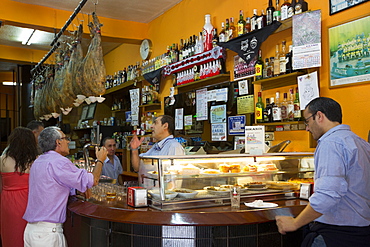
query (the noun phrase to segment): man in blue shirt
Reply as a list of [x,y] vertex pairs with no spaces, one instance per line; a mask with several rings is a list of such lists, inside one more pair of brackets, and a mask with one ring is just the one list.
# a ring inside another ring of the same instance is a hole
[[[175,127],[174,119],[170,116],[166,115],[163,115],[156,118],[151,126],[152,130],[152,137],[157,141],[155,145],[148,151],[146,153],[140,154],[140,156],[172,155],[184,155],[185,153],[183,148],[181,144],[175,139],[173,135]],[[139,172],[139,184],[144,187],[149,188],[153,187],[153,182],[148,179],[144,179],[147,173],[156,169],[156,167],[150,164],[144,164],[142,161],[141,163],[138,150],[145,137],[143,137],[139,140],[135,134],[130,143],[131,155],[131,162],[133,167],[135,171]]]
[[116,142],[113,138],[109,137],[105,137],[107,138],[104,138],[102,143],[108,152],[107,157],[104,161],[104,165],[102,171],[102,175],[104,175],[114,179],[118,179],[119,174],[122,174],[123,170],[121,163],[119,159],[115,154],[116,150]]
[[311,101],[306,107],[304,113],[306,128],[318,143],[314,156],[315,162],[315,192],[309,199],[309,205],[295,218],[287,216],[276,216],[277,225],[280,233],[284,234],[297,229],[311,222],[310,227],[310,232],[303,241],[302,246],[357,246],[370,246],[370,144],[352,132],[349,126],[342,124],[342,113],[340,105],[331,98],[320,97]]

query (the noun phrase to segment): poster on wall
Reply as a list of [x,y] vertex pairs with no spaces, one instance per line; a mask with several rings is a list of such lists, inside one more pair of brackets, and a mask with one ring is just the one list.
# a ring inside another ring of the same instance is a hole
[[210,113],[210,117],[211,123],[226,123],[226,105],[217,105],[215,106],[211,106]]
[[294,70],[301,69],[317,67],[321,66],[322,57],[321,52],[321,10],[317,10],[315,11],[305,12],[301,14],[293,16],[293,38],[293,63],[292,65]]
[[131,103],[131,126],[138,126],[139,124],[139,101],[140,103],[139,97],[140,93],[139,88],[135,88],[137,89],[133,89],[129,90]]
[[197,121],[207,120],[208,118],[208,113],[207,115],[208,109],[207,110],[208,105],[207,103],[208,101],[207,94],[207,90],[205,87],[204,89],[196,90],[196,111]]
[[369,1],[367,0],[329,0],[330,8],[330,16],[339,12],[355,6],[362,3]]
[[254,95],[247,95],[245,96],[237,97],[237,114],[243,114],[254,113]]
[[264,153],[265,147],[265,126],[246,126],[245,129],[245,153],[247,153],[259,155]]
[[298,82],[298,87],[300,103],[301,110],[304,110],[306,105],[313,99],[319,97],[319,90],[317,72],[316,70],[315,72],[300,76],[297,78]]
[[227,132],[226,127],[226,123],[219,123],[215,124],[211,124],[211,133],[212,141],[225,141],[227,140],[226,136]]
[[241,116],[232,116],[228,117],[228,134],[231,135],[243,135],[245,132],[245,124],[246,120],[245,115]]
[[184,114],[183,116],[184,109],[182,108],[178,108],[180,109],[175,109],[175,130],[183,130],[184,122]]
[[356,84],[362,84],[370,82],[370,24],[369,26],[370,19],[370,15],[359,19],[329,28],[329,40],[330,62],[330,87],[350,86]]

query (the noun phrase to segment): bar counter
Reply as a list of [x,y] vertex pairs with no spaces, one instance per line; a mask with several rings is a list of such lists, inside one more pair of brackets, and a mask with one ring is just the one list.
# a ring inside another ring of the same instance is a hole
[[275,219],[275,215],[298,215],[308,203],[308,201],[299,199],[279,200],[273,202],[279,204],[277,208],[259,209],[249,208],[242,203],[239,210],[232,210],[230,206],[224,206],[173,211],[160,211],[148,207],[142,208],[133,208],[120,201],[91,202],[71,197],[68,206],[67,220],[64,226],[66,236],[69,246],[145,246],[149,245],[154,246],[231,246],[299,246],[302,239],[302,231],[280,235],[277,230]]

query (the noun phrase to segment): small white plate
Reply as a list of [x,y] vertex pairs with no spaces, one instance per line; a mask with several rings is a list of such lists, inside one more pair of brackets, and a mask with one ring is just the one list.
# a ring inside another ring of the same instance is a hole
[[274,203],[271,203],[265,202],[261,205],[258,205],[258,206],[254,203],[244,203],[246,206],[254,208],[267,208],[278,207],[278,204]]

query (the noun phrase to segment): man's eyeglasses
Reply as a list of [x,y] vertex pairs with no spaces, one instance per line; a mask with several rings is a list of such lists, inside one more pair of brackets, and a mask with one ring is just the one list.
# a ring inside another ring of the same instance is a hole
[[64,139],[68,141],[71,141],[71,138],[69,137],[63,137],[59,139]]
[[304,120],[306,126],[308,126],[308,120],[316,115],[317,112],[313,114]]

